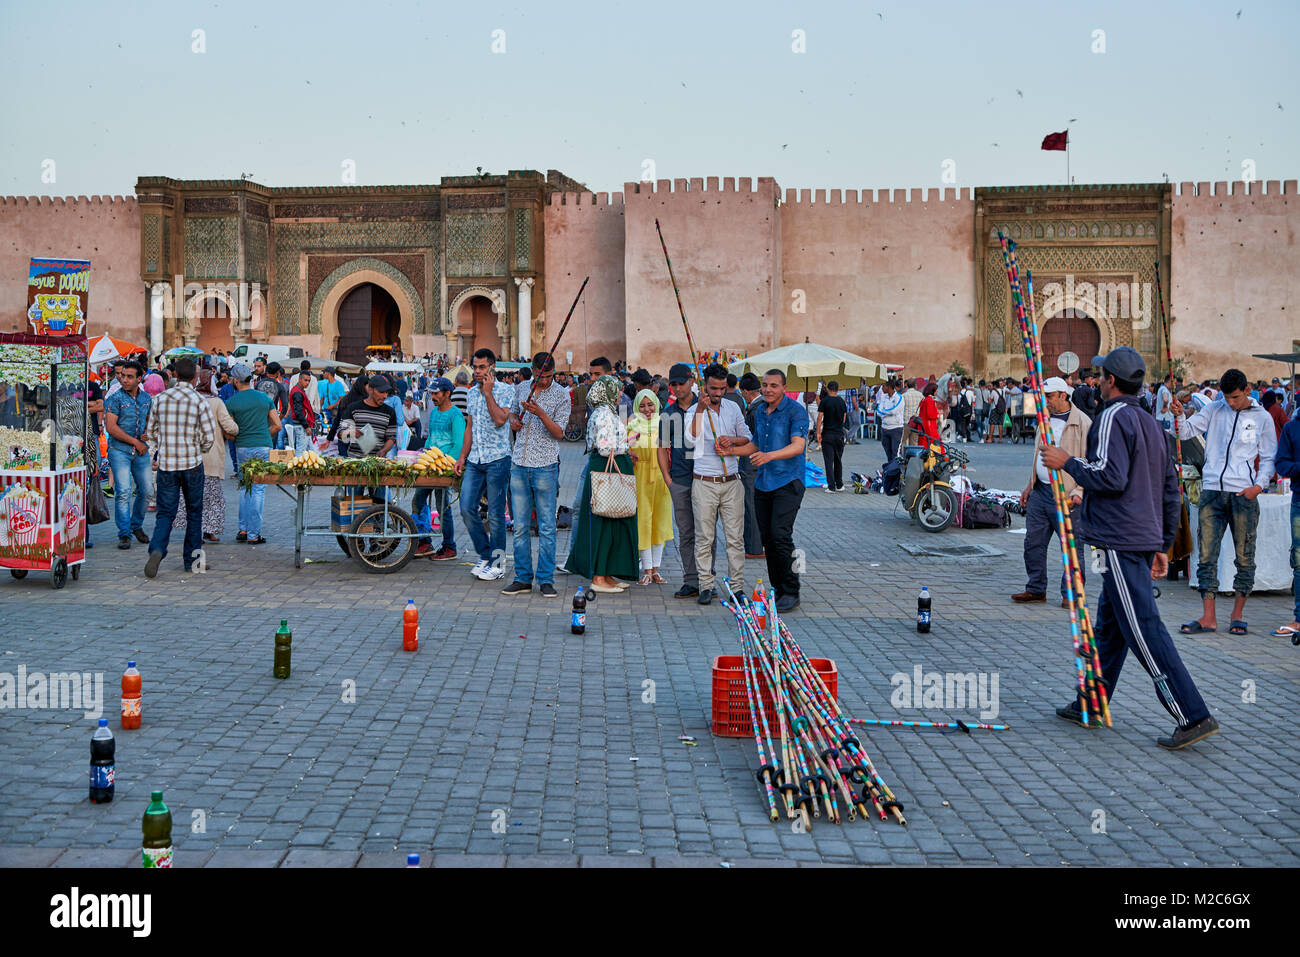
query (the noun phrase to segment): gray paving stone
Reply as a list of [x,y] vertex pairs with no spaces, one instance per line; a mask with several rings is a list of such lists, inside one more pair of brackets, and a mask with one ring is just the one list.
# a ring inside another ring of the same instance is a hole
[[273,850],[264,850],[244,848],[231,848],[219,847],[208,859],[205,866],[212,868],[277,868],[287,852],[283,849]]

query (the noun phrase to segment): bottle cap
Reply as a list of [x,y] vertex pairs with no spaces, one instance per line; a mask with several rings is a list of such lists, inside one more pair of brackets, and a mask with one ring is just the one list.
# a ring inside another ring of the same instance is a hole
[[414,604],[414,599],[408,599],[408,604]]
[[408,866],[419,866],[420,857],[419,854],[407,854],[407,862]]
[[99,718],[98,721],[98,727],[107,727],[108,721],[106,718]]
[[151,792],[151,800],[157,803],[161,803],[163,799],[163,790],[155,790]]
[[287,627],[287,619],[282,619],[281,624],[282,627]]
[[135,668],[136,666],[136,662],[132,660],[128,662],[128,668]]

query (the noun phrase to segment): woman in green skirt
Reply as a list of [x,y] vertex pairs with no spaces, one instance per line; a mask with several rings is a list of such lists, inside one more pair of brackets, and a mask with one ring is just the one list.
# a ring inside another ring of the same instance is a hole
[[594,592],[613,594],[622,592],[629,584],[615,580],[620,578],[634,580],[638,577],[638,533],[636,516],[614,519],[591,514],[591,473],[606,471],[610,456],[614,456],[614,465],[625,475],[634,475],[634,467],[629,456],[626,432],[619,420],[616,411],[621,388],[616,377],[604,375],[591,384],[586,399],[591,412],[587,428],[587,444],[591,451],[583,477],[583,483],[570,551],[564,568],[570,572],[591,580]]

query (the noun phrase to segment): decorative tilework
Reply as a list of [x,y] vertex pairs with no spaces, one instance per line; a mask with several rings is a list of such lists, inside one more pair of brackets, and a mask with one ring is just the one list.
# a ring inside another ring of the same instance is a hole
[[447,210],[488,209],[499,209],[505,207],[505,197],[503,193],[480,192],[468,194],[454,194],[447,197]]
[[502,276],[506,273],[507,227],[504,210],[497,212],[474,212],[449,214],[446,225],[447,242],[446,275],[459,277],[476,276]]
[[515,250],[513,268],[517,270],[530,270],[530,261],[532,230],[532,219],[531,210],[527,208],[517,208],[513,210],[514,224],[514,240]]
[[170,253],[171,251],[171,235],[170,237],[172,217],[164,215],[162,221],[161,272],[165,275],[169,275],[171,271]]
[[[395,222],[347,222],[341,223],[275,224],[275,279],[273,292],[276,320],[270,334],[291,335],[316,331],[309,329],[309,302],[300,302],[299,257],[304,252],[356,253],[362,256],[377,248],[429,248],[434,251],[433,274],[438,276],[441,245],[439,222],[414,220]],[[434,324],[440,317],[436,296],[430,310]],[[421,334],[424,330],[417,324],[414,331]]]
[[149,274],[159,274],[162,263],[162,217],[158,215],[147,215],[143,218],[142,231],[142,240],[145,263],[144,271]]
[[320,312],[324,301],[332,288],[349,275],[365,269],[381,273],[396,282],[411,303],[413,310],[413,329],[416,334],[422,334],[425,328],[424,311],[421,297],[405,274],[390,264],[372,257],[360,257],[340,266],[327,276],[312,298],[309,316],[308,329],[310,333],[319,334],[321,330]]
[[188,279],[238,278],[238,219],[233,217],[215,218],[186,218],[185,223],[185,274]]
[[197,197],[195,198],[187,198],[184,203],[184,211],[186,215],[198,213],[238,213],[238,199],[234,197]]
[[267,260],[269,227],[267,223],[249,219],[246,223],[246,246],[245,250],[246,268],[246,277],[247,281],[266,282],[267,274]]

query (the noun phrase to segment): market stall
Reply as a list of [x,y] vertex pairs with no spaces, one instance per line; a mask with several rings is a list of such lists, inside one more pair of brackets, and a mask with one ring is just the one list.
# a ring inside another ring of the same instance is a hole
[[[1254,591],[1287,591],[1292,587],[1293,575],[1290,565],[1291,535],[1291,494],[1264,493],[1257,497],[1260,513],[1256,534]],[[1222,538],[1217,572],[1220,591],[1231,594],[1235,568],[1235,547],[1230,524],[1225,530]],[[1199,549],[1199,509],[1191,505],[1189,515],[1193,546],[1189,562],[1189,586],[1196,589],[1198,583],[1197,568]]]
[[[368,572],[385,574],[398,571],[413,559],[418,539],[430,533],[417,531],[415,517],[400,504],[405,495],[415,488],[447,488],[459,485],[451,460],[436,450],[425,450],[414,461],[382,459],[327,459],[309,452],[284,465],[255,460],[246,463],[240,474],[241,487],[248,488],[255,484],[275,486],[294,501],[294,564],[299,570],[304,564],[302,548],[305,535],[334,537],[342,551]],[[332,487],[330,525],[307,525],[308,505],[313,488]],[[372,496],[371,489],[383,488],[383,499]]]
[[25,578],[31,570],[47,571],[53,588],[63,588],[69,573],[77,580],[85,557],[86,473],[84,455],[86,428],[87,351],[85,338],[78,335],[36,335],[0,333],[0,568],[7,568],[15,579]]

